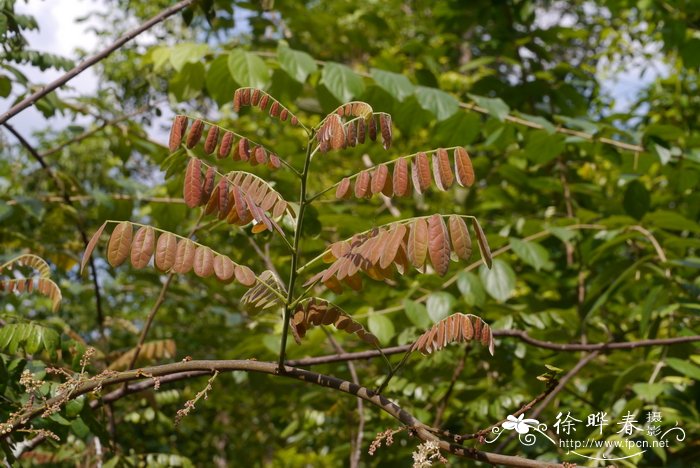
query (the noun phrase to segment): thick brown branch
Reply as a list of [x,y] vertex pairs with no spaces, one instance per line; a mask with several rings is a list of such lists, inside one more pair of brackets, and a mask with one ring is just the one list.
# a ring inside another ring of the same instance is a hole
[[152,27],[187,7],[197,0],[183,0],[162,11],[138,27],[127,32],[107,48],[95,55],[88,58],[62,76],[55,80],[36,92],[21,101],[0,116],[0,124],[4,123],[15,115],[34,104],[40,99],[56,89],[62,86],[77,76],[84,71],[107,57],[131,40]]
[[438,438],[420,421],[396,404],[364,387],[335,377],[287,366],[281,372],[277,363],[246,360],[204,360],[200,361],[187,361],[123,372],[102,379],[94,378],[79,384],[67,395],[62,394],[50,399],[44,404],[35,407],[19,415],[5,437],[27,425],[31,420],[43,413],[46,407],[64,403],[79,396],[107,386],[138,380],[147,377],[151,380],[156,378],[161,379],[174,374],[188,376],[227,371],[241,371],[262,373],[286,377],[329,388],[357,397],[381,409],[405,425],[411,427],[421,440],[432,440],[438,442],[441,449],[456,455],[481,461],[495,465],[522,467],[563,467],[556,463],[544,463],[514,456],[509,456],[475,450],[448,443]]

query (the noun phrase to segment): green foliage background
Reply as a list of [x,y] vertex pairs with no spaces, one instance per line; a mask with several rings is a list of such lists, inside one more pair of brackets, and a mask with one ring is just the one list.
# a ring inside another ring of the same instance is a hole
[[[0,421],[27,398],[17,381],[24,367],[43,377],[47,365],[81,370],[78,362],[86,345],[100,350],[90,369],[95,373],[133,346],[164,279],[152,269],[110,268],[99,254],[96,258],[104,313],[104,337],[100,333],[91,281],[76,270],[84,246],[76,224],[91,233],[107,219],[142,221],[186,236],[199,214],[167,199],[181,197],[183,171],[165,178],[167,124],[176,112],[205,117],[265,143],[298,168],[303,162],[304,133],[252,111],[232,112],[231,97],[238,85],[264,87],[312,125],[343,101],[358,99],[394,116],[394,144],[388,152],[376,144],[318,156],[312,164],[312,194],[363,168],[363,153],[376,164],[423,149],[463,144],[471,154],[478,180],[476,186],[392,201],[403,217],[453,212],[478,216],[494,250],[510,245],[489,270],[452,262],[447,278],[411,273],[388,285],[366,279],[363,293],[328,297],[375,331],[385,346],[409,343],[435,322],[455,311],[478,314],[495,329],[524,329],[530,336],[558,343],[628,341],[698,334],[700,245],[700,99],[697,94],[700,59],[700,3],[604,0],[593,2],[499,1],[265,2],[266,11],[256,3],[207,0],[154,29],[155,43],[125,46],[96,67],[100,82],[96,94],[66,98],[61,90],[36,103],[47,119],[45,128],[29,138],[77,201],[72,207],[62,203],[57,185],[4,128],[0,142],[0,260],[28,251],[47,259],[64,296],[61,311],[53,315],[48,299],[32,295],[1,295]],[[101,436],[108,466],[142,462],[211,465],[336,466],[347,462],[358,423],[355,401],[329,390],[269,376],[236,373],[219,376],[209,397],[175,429],[174,413],[206,384],[199,378],[123,399],[110,406],[117,426],[110,432],[108,411],[91,411],[82,398],[42,423],[64,439],[40,445],[24,463],[94,464],[97,457],[91,438]],[[614,422],[601,437],[615,439],[616,422],[629,411],[662,411],[665,427],[682,426],[687,440],[619,463],[623,466],[688,466],[699,456],[700,352],[696,343],[602,352],[578,373],[539,418],[551,424],[560,410],[578,417],[605,410]],[[431,423],[444,396],[451,394],[440,425],[455,433],[471,433],[504,418],[545,389],[537,378],[549,364],[569,372],[584,354],[543,349],[503,336],[493,358],[481,347],[454,346],[427,358],[413,358],[385,393],[424,422]],[[175,340],[176,359],[276,359],[282,322],[275,311],[251,317],[238,307],[244,289],[186,275],[175,279],[148,340]],[[380,200],[339,202],[328,195],[308,212],[303,248],[309,261],[329,243],[395,219]],[[0,96],[24,95],[34,87],[15,65],[69,68],[67,59],[34,53],[22,36],[34,20],[16,15],[14,0],[5,0],[0,7]],[[615,97],[602,93],[598,70],[617,68],[649,53],[668,72],[645,88],[628,110],[613,112]],[[375,434],[398,424],[373,408],[366,408],[362,463],[406,466],[417,442],[404,436],[371,457],[365,452]],[[260,273],[264,268],[245,231],[232,226],[198,232],[197,239]],[[105,45],[123,31],[126,17],[145,19],[171,4],[165,1],[139,2],[115,1],[99,33]],[[6,336],[9,325],[29,323],[61,334],[45,352]],[[503,451],[525,457],[586,463],[582,459],[542,443],[528,448],[512,440]],[[324,332],[315,329],[302,346],[288,345],[289,358],[335,353]],[[279,240],[264,232],[253,239],[287,278],[289,257]],[[378,359],[356,363],[361,382],[371,389],[381,382],[387,366]],[[292,202],[299,192],[292,172],[259,170]],[[317,371],[349,378],[346,363],[320,366]],[[361,341],[336,334],[346,352],[367,349]],[[54,128],[50,116],[82,117],[64,128]],[[451,389],[454,367],[466,352],[466,365]],[[544,16],[567,19],[545,28]],[[659,52],[642,52],[648,42],[659,46]],[[583,440],[591,429],[580,427],[577,438]],[[631,151],[616,141],[643,148]],[[174,360],[156,355],[155,363]],[[543,231],[535,241],[522,240]]]

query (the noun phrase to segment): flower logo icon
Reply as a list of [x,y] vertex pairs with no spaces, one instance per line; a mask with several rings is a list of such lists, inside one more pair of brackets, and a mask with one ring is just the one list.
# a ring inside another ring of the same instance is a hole
[[502,427],[507,430],[515,430],[520,434],[527,434],[531,428],[535,428],[539,425],[539,421],[535,419],[524,419],[524,414],[520,414],[517,418],[512,415],[508,415],[505,422],[503,422]]

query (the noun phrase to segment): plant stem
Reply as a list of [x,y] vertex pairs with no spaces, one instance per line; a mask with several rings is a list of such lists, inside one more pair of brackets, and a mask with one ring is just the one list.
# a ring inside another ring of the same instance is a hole
[[303,226],[304,216],[307,204],[307,180],[312,154],[312,146],[316,130],[312,130],[308,140],[304,167],[301,176],[299,203],[299,211],[296,224],[293,243],[290,275],[288,283],[288,291],[287,300],[284,307],[283,327],[280,351],[278,371],[281,373],[285,372],[284,367],[286,346],[291,310],[290,304],[293,302],[294,293],[294,289],[297,277],[297,266],[300,254],[299,247]]

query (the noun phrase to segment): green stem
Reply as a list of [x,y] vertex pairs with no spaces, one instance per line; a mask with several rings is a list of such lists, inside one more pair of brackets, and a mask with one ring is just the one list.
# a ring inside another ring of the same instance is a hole
[[290,305],[293,301],[294,289],[298,273],[297,268],[300,252],[299,247],[303,226],[304,214],[308,203],[307,198],[307,183],[308,175],[312,154],[312,147],[315,131],[312,131],[307,143],[306,155],[303,170],[301,174],[301,183],[299,201],[299,210],[294,235],[290,275],[288,283],[288,291],[287,300],[284,307],[283,329],[281,343],[278,369],[280,373],[285,373],[284,367],[286,347],[290,316],[292,309]]
[[407,350],[402,359],[399,363],[395,368],[392,367],[390,371],[380,386],[375,393],[380,394],[386,387],[390,381],[393,376],[403,367],[407,360],[410,356],[413,350],[412,347]]

